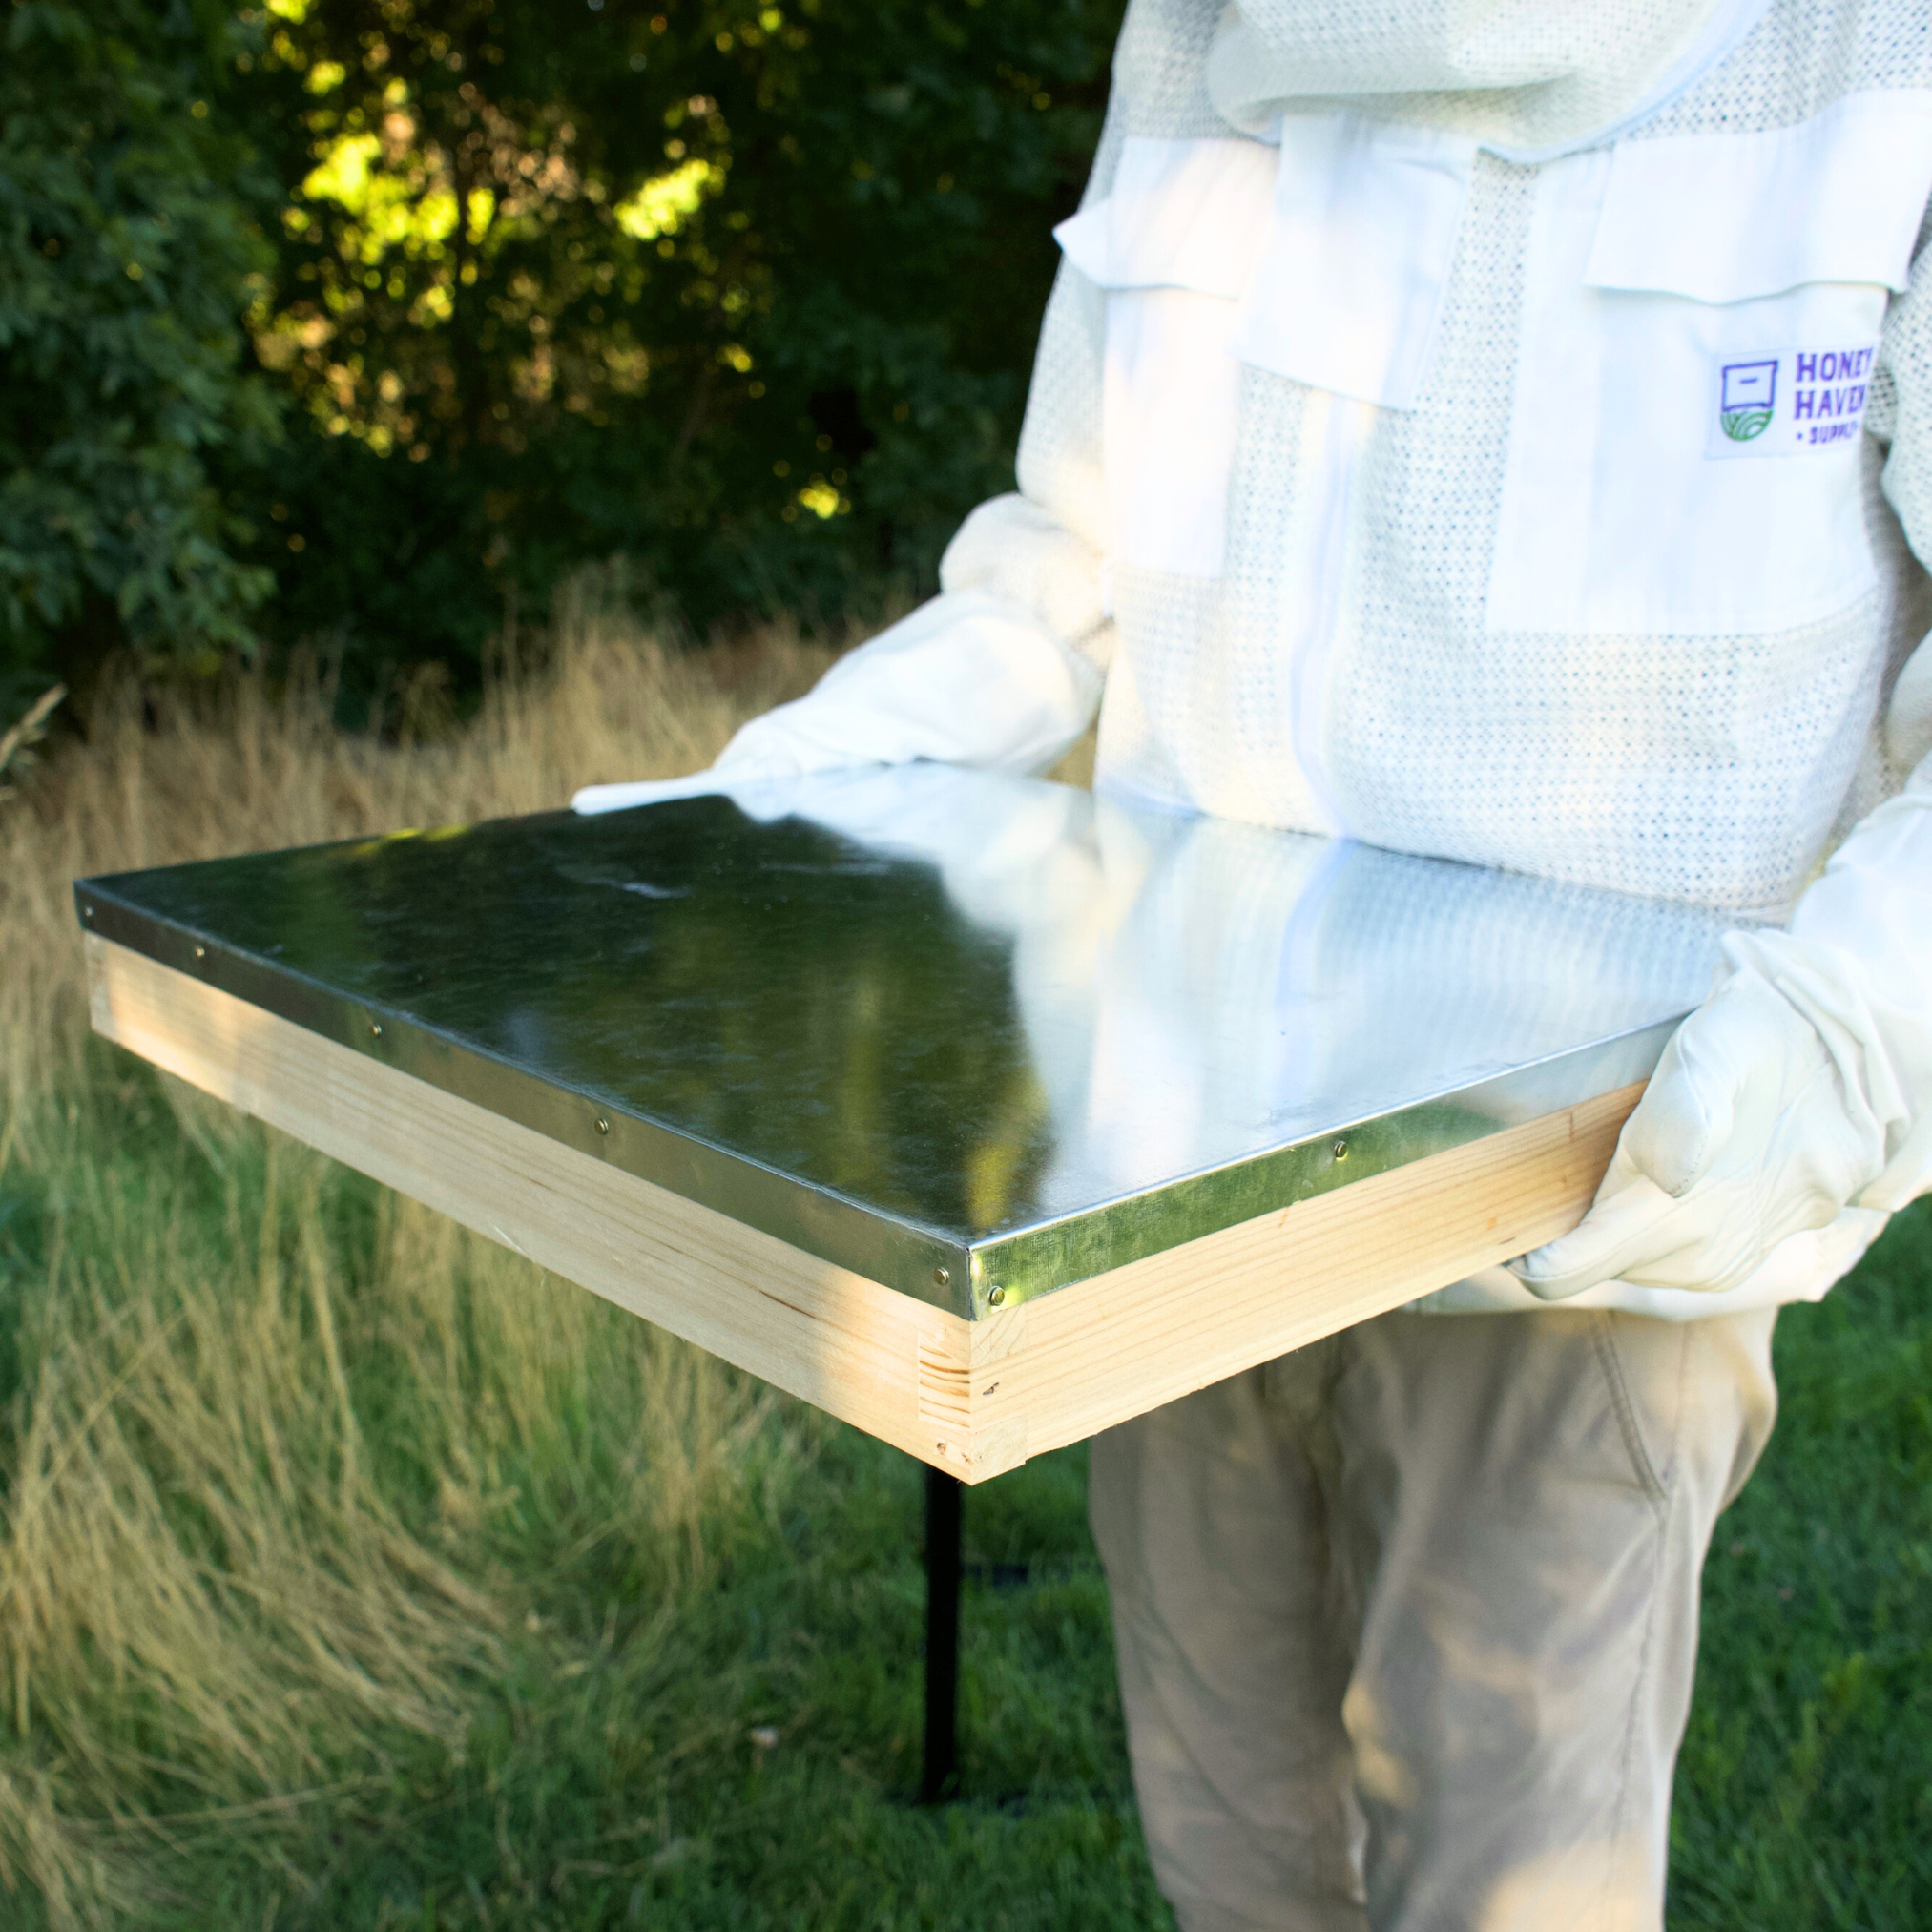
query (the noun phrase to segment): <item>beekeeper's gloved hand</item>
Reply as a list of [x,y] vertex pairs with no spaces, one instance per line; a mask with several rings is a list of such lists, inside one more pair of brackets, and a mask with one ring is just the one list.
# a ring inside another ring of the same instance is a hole
[[1623,1134],[1591,1210],[1574,1231],[1510,1264],[1534,1294],[1557,1301],[1612,1278],[1642,1286],[1720,1292],[1744,1284],[1785,1239],[1826,1226],[1847,1206],[1891,1212],[1932,1184],[1932,776],[1922,766],[1905,792],[1862,821],[1800,903],[1786,932],[1734,933],[1724,942],[1725,967],[1714,995],[1679,1028]]
[[678,779],[592,786],[575,793],[571,804],[580,813],[610,811],[669,799],[737,789],[740,784],[872,764],[895,765],[924,758],[1022,774],[1047,769],[1081,736],[1098,704],[1100,673],[1023,607],[985,591],[967,590],[940,595],[834,665],[811,693],[746,723],[709,770]]
[[1790,1235],[1825,1226],[1880,1175],[1884,1164],[1888,1125],[1902,1117],[1902,1097],[1850,984],[1817,960],[1789,961],[1776,981],[1749,960],[1755,947],[1735,936],[1725,945],[1735,971],[1678,1029],[1623,1133],[1590,1212],[1573,1232],[1511,1264],[1528,1286],[1546,1299],[1562,1299],[1611,1278],[1645,1286],[1720,1291],[1738,1286]]

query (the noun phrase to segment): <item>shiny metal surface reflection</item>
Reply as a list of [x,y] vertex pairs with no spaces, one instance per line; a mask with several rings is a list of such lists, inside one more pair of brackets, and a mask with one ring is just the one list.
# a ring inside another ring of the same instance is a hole
[[923,765],[789,781],[588,819],[555,814],[90,880],[75,888],[88,929],[879,1281],[973,1317],[1647,1076],[1673,1023],[1708,987],[1723,917],[1219,821],[1159,815],[1044,782]]

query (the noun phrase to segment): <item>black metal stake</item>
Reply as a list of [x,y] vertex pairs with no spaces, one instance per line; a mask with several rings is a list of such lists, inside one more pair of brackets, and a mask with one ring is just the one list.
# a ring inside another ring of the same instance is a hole
[[959,1629],[962,1566],[963,1485],[953,1477],[928,1465],[924,1466],[926,1525],[925,1563],[927,1587],[924,1768],[919,1800],[929,1805],[950,1795],[956,1770]]

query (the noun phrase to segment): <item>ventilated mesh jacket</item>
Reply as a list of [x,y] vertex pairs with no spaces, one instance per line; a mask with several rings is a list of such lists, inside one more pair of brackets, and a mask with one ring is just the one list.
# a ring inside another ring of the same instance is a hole
[[[1786,906],[1848,823],[1899,787],[1922,732],[1887,746],[1885,714],[1893,679],[1932,621],[1920,557],[1932,556],[1932,260],[1922,248],[1886,308],[1854,453],[1735,460],[1727,470],[1856,468],[1853,530],[1828,489],[1814,490],[1824,551],[1797,573],[1822,582],[1798,623],[1778,622],[1799,530],[1767,531],[1762,554],[1721,517],[1661,558],[1641,525],[1598,571],[1637,591],[1595,601],[1627,629],[1530,627],[1538,601],[1500,629],[1489,607],[1502,531],[1513,441],[1563,433],[1568,409],[1592,464],[1629,468],[1638,492],[1668,488],[1668,467],[1707,466],[1702,435],[1672,451],[1632,436],[1588,384],[1614,387],[1581,356],[1575,393],[1549,373],[1575,347],[1563,331],[1534,335],[1538,194],[1550,177],[1658,142],[1693,256],[1701,223],[1714,249],[1739,226],[1761,238],[1767,257],[1800,215],[1825,255],[1845,197],[1880,192],[1924,206],[1922,142],[1894,171],[1797,211],[1778,178],[1698,204],[1720,146],[1816,123],[1838,104],[1893,93],[1915,114],[1932,84],[1932,32],[1920,8],[1863,0],[1778,0],[1727,58],[1617,142],[1537,167],[1474,151],[1430,349],[1410,408],[1367,405],[1241,361],[1218,570],[1149,568],[1123,534],[1102,446],[1111,292],[1069,260],[1048,308],[1020,456],[1021,496],[986,505],[959,533],[942,581],[1003,593],[1037,612],[1057,640],[1108,667],[1097,780],[1188,807],[1641,893],[1764,913]],[[1131,143],[1237,140],[1207,91],[1216,9],[1201,0],[1137,0],[1119,44],[1112,101],[1085,208],[1105,208]],[[1760,341],[1749,312],[1790,295],[1703,301],[1671,290],[1666,260],[1659,292],[1608,292],[1663,335],[1730,325],[1741,348],[1815,352],[1800,341]],[[1746,260],[1713,296],[1780,280],[1807,264]],[[1535,420],[1512,421],[1530,356],[1542,358]],[[1539,593],[1553,613],[1592,611],[1559,584]],[[1815,323],[1820,349],[1856,331],[1832,316]],[[1715,625],[1712,585],[1739,594]],[[1877,282],[1886,264],[1851,264]]]
[[[841,664],[816,693],[746,727],[720,763],[748,775],[923,757],[1019,771],[1045,769],[1100,711],[1096,788],[1174,807],[1762,917],[1782,918],[1859,820],[1797,922],[1864,973],[1901,1100],[1886,1179],[1827,1227],[1786,1241],[1747,1287],[1715,1297],[1608,1282],[1578,1301],[1680,1318],[1823,1294],[1932,1166],[1932,19],[1916,0],[1745,0],[1580,9],[1518,0],[1132,0],[1095,168],[1046,315],[1012,494],[976,510],[943,560],[942,595]],[[1445,1309],[1540,1305],[1500,1271],[1430,1298]]]

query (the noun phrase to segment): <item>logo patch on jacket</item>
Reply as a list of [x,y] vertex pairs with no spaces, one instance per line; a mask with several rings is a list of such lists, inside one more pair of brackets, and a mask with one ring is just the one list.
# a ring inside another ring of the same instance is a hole
[[1706,454],[1711,457],[1804,455],[1858,444],[1878,345],[1867,343],[1766,352],[1717,358],[1714,370],[1711,420]]

